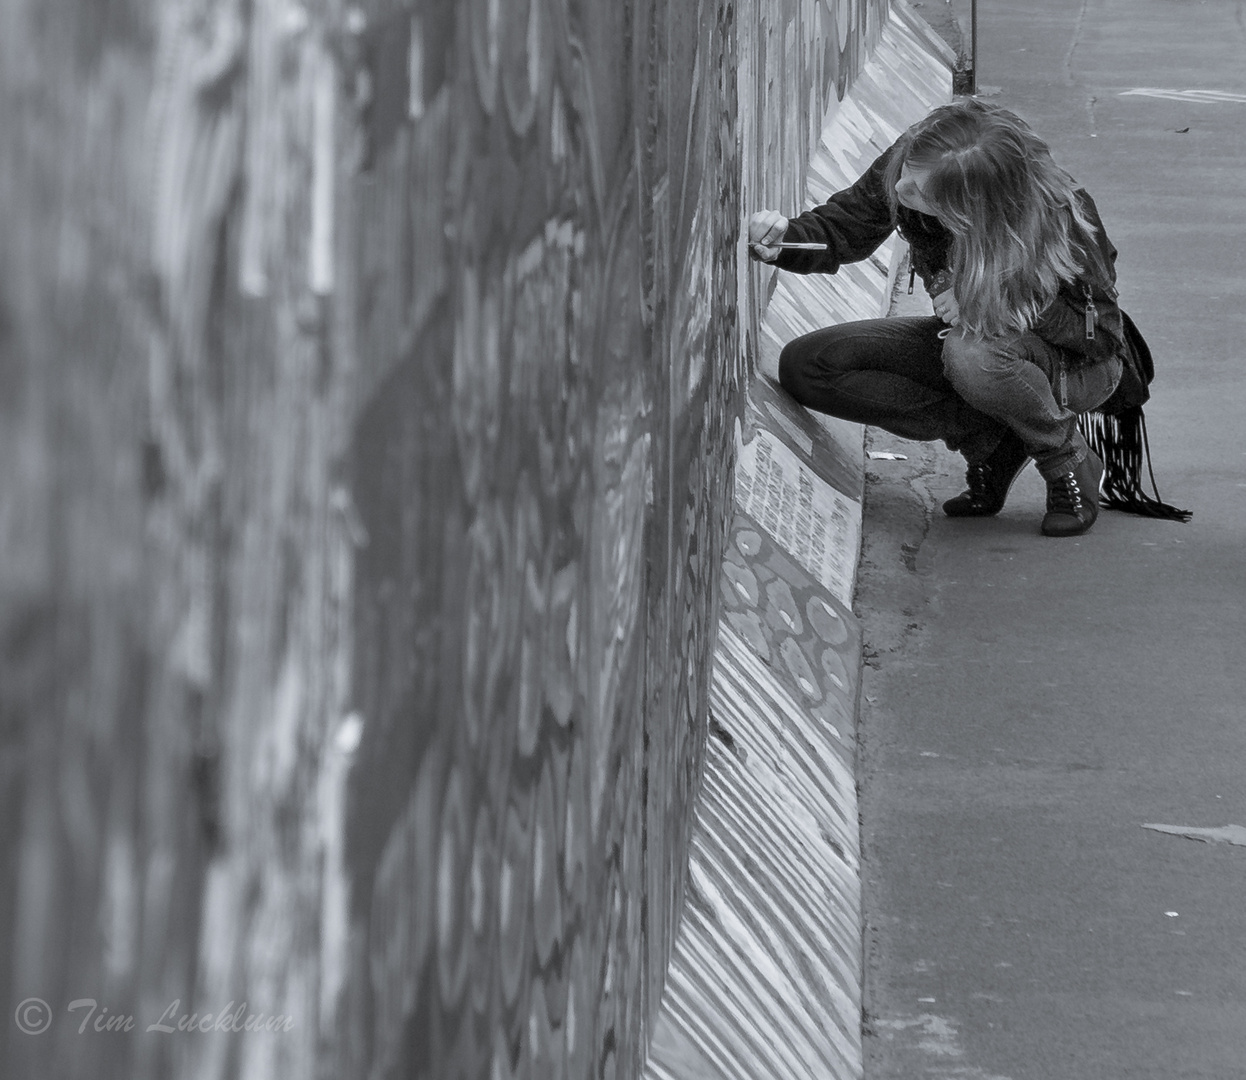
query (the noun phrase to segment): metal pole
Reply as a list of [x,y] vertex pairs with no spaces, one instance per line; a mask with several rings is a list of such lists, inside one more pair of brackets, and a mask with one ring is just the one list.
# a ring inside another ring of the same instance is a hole
[[978,54],[978,0],[971,0],[971,40],[972,60],[970,94],[976,94],[977,84]]

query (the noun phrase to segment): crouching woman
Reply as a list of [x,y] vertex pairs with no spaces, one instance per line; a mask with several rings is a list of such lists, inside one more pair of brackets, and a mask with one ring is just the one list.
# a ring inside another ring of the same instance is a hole
[[[933,301],[934,316],[851,321],[788,342],[780,357],[780,382],[800,403],[813,410],[886,429],[902,438],[943,441],[967,461],[967,490],[943,504],[949,516],[986,516],[998,513],[1016,476],[1032,457],[1047,484],[1047,508],[1040,529],[1048,536],[1078,536],[1096,522],[1103,465],[1078,430],[1078,416],[1108,399],[1121,376],[1125,342],[1115,283],[1115,250],[1106,236],[1093,201],[1052,159],[1048,147],[1019,116],[1001,107],[971,99],[938,108],[911,128],[848,189],[791,220],[770,209],[753,215],[748,229],[752,257],[798,273],[835,273],[842,264],[867,258],[896,228],[909,243],[913,275],[920,275]],[[825,251],[794,250],[779,244],[825,243]]]

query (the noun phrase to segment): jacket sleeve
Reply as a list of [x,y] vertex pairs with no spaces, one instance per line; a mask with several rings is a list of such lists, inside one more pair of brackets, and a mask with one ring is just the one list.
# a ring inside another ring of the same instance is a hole
[[[1078,196],[1094,230],[1094,236],[1088,239],[1083,249],[1083,271],[1076,282],[1064,282],[1055,300],[1040,314],[1033,327],[1035,333],[1049,343],[1056,345],[1089,362],[1104,360],[1125,350],[1123,323],[1117,300],[1115,262],[1118,252],[1107,237],[1093,200],[1085,191],[1079,191]],[[1088,337],[1088,327],[1093,327],[1093,337]],[[1092,321],[1088,324],[1088,310]]]
[[836,273],[842,264],[861,260],[867,257],[881,245],[895,228],[891,205],[884,183],[884,172],[894,146],[878,157],[852,186],[831,196],[826,202],[791,219],[783,241],[826,243],[826,252],[783,250],[773,264],[781,269],[798,273]]

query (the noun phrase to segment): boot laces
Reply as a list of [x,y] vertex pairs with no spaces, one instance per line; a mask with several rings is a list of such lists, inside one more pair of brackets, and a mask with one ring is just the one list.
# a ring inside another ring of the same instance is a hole
[[988,494],[991,478],[991,469],[985,462],[968,464],[966,475],[967,486],[972,494],[979,495]]
[[1084,502],[1077,478],[1074,473],[1069,473],[1051,480],[1049,487],[1049,510],[1077,514],[1084,508]]

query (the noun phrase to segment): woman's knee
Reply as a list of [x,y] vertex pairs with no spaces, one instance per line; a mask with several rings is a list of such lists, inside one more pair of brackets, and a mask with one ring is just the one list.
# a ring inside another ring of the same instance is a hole
[[799,403],[804,404],[807,396],[810,366],[814,359],[803,338],[797,338],[787,343],[781,350],[778,366],[778,376],[781,387]]
[[859,363],[860,344],[854,332],[854,324],[842,324],[814,331],[791,340],[781,350],[779,361],[779,384],[801,404],[810,405],[810,398],[820,398],[825,391],[834,385],[841,375]]

